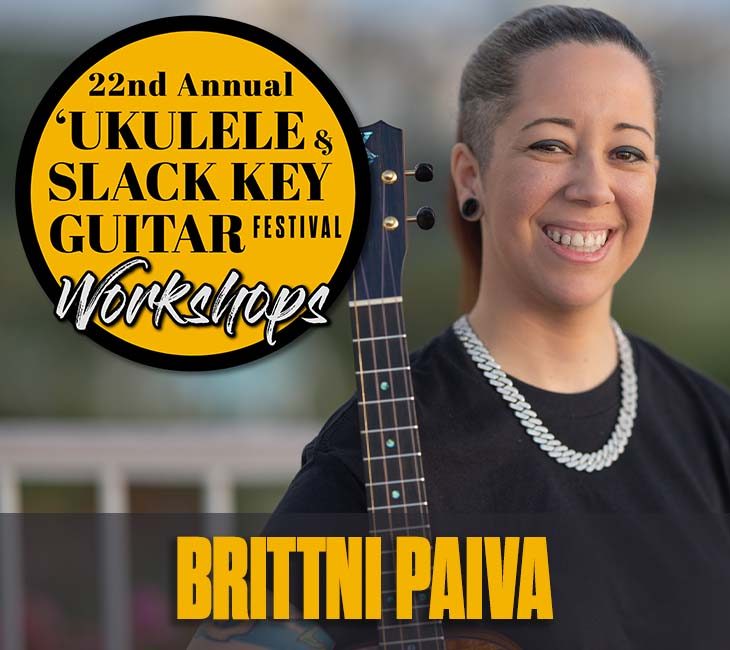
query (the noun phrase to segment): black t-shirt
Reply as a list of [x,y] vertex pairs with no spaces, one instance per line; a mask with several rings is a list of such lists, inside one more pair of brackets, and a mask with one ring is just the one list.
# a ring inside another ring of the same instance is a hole
[[[730,460],[730,392],[688,368],[639,337],[630,336],[638,378],[638,407],[632,435],[624,452],[613,465],[596,473],[574,471],[555,462],[532,441],[499,394],[490,386],[450,328],[412,356],[411,363],[427,493],[434,534],[453,534],[451,515],[482,513],[493,529],[520,536],[528,530],[548,530],[556,621],[503,624],[500,628],[524,648],[730,647]],[[318,436],[304,448],[302,465],[275,513],[365,512],[366,502],[357,403],[353,397],[329,419]],[[620,375],[618,369],[604,383],[584,393],[564,394],[544,391],[513,378],[513,382],[551,432],[568,447],[587,452],[601,448],[614,430],[620,404]]]

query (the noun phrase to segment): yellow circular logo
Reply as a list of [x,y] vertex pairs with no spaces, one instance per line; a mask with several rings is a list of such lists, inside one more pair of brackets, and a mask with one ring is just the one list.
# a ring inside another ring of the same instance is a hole
[[369,178],[365,151],[357,124],[340,93],[320,69],[293,46],[258,28],[222,18],[178,17],[152,21],[121,31],[85,52],[56,80],[33,116],[21,150],[16,187],[18,220],[24,246],[35,273],[53,303],[56,315],[107,348],[137,361],[165,368],[199,370],[230,367],[275,351],[312,325],[327,324],[326,311],[346,283],[362,247],[369,211]]

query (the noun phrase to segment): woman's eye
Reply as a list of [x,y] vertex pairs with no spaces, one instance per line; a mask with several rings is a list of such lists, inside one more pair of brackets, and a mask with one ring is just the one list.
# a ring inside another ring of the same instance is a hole
[[615,154],[618,159],[619,160],[627,162],[638,162],[646,160],[646,156],[640,150],[633,148],[622,148],[614,151]]
[[557,153],[561,151],[565,152],[566,150],[565,145],[559,142],[555,141],[542,141],[530,145],[530,149],[536,150],[548,153]]

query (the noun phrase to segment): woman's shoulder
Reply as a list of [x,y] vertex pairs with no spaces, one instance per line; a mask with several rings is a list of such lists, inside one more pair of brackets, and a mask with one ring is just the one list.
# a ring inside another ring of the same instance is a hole
[[685,364],[653,343],[635,334],[627,334],[637,353],[637,365],[640,376],[644,378],[644,383],[661,393],[666,392],[666,397],[671,398],[672,391],[686,393],[693,399],[700,402],[713,410],[726,426],[730,437],[730,391],[727,387]]
[[462,373],[470,367],[466,362],[468,359],[461,343],[455,333],[452,326],[449,326],[423,346],[415,350],[411,355],[411,367],[414,373],[427,373],[442,372],[447,374],[452,373]]

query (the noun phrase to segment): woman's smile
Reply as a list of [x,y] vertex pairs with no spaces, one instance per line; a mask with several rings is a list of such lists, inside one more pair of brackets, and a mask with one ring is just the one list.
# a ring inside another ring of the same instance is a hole
[[608,253],[613,242],[613,235],[617,232],[616,228],[589,226],[574,226],[570,227],[561,225],[549,224],[542,227],[542,232],[545,236],[547,247],[562,259],[580,263],[594,263],[603,260]]

